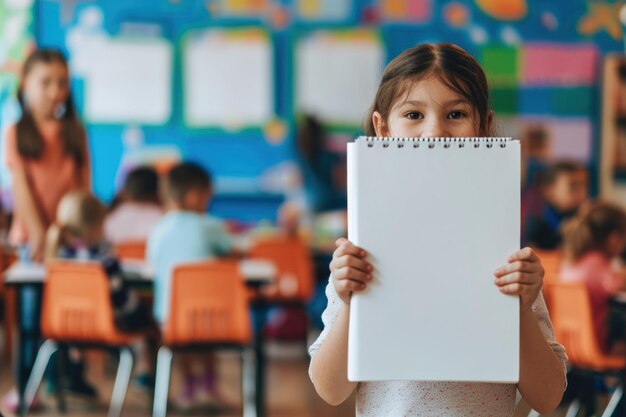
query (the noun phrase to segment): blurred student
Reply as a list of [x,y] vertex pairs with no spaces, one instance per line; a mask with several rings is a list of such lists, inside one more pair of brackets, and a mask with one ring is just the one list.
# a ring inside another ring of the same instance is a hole
[[[100,262],[109,279],[111,300],[116,328],[123,332],[133,332],[149,328],[152,322],[150,311],[140,303],[137,295],[129,289],[124,280],[120,264],[114,253],[112,246],[104,239],[103,226],[107,208],[96,198],[86,191],[74,191],[66,195],[59,204],[56,221],[48,230],[46,246],[46,261],[58,258],[65,259],[92,260]],[[84,379],[84,364],[79,351],[73,350],[70,354],[68,365],[69,382],[68,389],[73,392],[93,397],[97,395],[95,388]],[[148,373],[148,365],[140,360],[138,364],[138,373]]]
[[159,180],[158,175],[152,167],[144,166],[133,169],[128,175],[125,181],[124,187],[106,220],[104,227],[105,235],[108,241],[114,244],[131,241],[146,241],[153,227],[163,215],[163,210],[160,204],[159,193]]
[[541,176],[540,186],[544,204],[540,214],[529,217],[526,222],[523,239],[523,245],[529,245],[539,249],[553,250],[561,247],[562,239],[560,229],[562,222],[572,217],[588,198],[588,173],[584,166],[573,162],[559,162],[550,166]]
[[[31,258],[35,261],[43,261],[46,230],[55,218],[57,206],[62,197],[69,191],[90,188],[90,170],[85,129],[80,121],[71,98],[69,73],[66,59],[59,51],[48,49],[40,49],[33,52],[26,60],[22,68],[21,80],[17,95],[22,113],[17,123],[7,129],[5,143],[6,163],[11,173],[12,182],[11,187],[14,204],[12,225],[9,234],[10,243],[21,248],[21,259]],[[27,333],[39,327],[38,307],[42,292],[33,288],[20,290],[21,328]],[[24,368],[29,374],[35,359],[38,341],[24,338],[22,345],[21,359],[25,364]],[[13,389],[2,399],[6,410],[14,410],[17,405],[17,392]]]
[[[172,269],[178,264],[204,260],[231,254],[233,250],[232,240],[219,220],[205,213],[213,192],[210,176],[202,167],[194,163],[186,162],[173,167],[166,176],[164,191],[164,200],[167,212],[152,231],[148,240],[147,253],[148,261],[155,270],[154,295],[154,316],[159,325],[163,326],[168,320],[171,295]],[[192,358],[186,354],[181,361],[183,376],[182,389],[176,401],[178,408],[188,408],[200,399],[219,403],[223,400],[218,391],[216,376],[216,365],[214,355],[203,355],[203,361],[195,368]]]
[[626,354],[625,343],[626,320],[623,315],[609,315],[609,301],[618,291],[626,289],[624,270],[619,256],[626,246],[626,212],[620,207],[604,202],[596,202],[581,210],[579,214],[564,225],[564,245],[566,262],[561,271],[561,280],[585,283],[589,293],[595,330],[599,344],[607,352],[613,348]]

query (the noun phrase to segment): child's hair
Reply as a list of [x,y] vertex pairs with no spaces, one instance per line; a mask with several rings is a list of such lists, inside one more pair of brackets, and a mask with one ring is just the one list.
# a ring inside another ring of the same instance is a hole
[[123,190],[127,198],[132,201],[145,202],[159,202],[159,178],[155,169],[149,166],[142,166],[132,170],[126,178]]
[[212,185],[211,176],[204,168],[197,164],[192,162],[183,162],[173,167],[167,174],[166,181],[165,191],[167,198],[177,203],[182,203],[189,191],[197,189],[205,191],[212,191]]
[[607,244],[607,240],[614,232],[626,236],[626,213],[621,207],[607,202],[599,201],[588,205],[580,210],[579,214],[572,219],[563,224],[564,247],[566,258],[575,262],[590,251],[596,250],[609,255]]
[[89,192],[80,190],[67,193],[61,200],[57,208],[56,220],[49,229],[46,250],[46,258],[51,258],[55,257],[59,249],[64,243],[65,235],[70,234],[79,237],[83,237],[93,230],[102,227],[106,214],[106,208],[104,204]]
[[[53,49],[38,49],[27,58],[22,69],[21,83],[17,93],[18,100],[22,113],[16,127],[18,152],[25,159],[39,159],[44,151],[44,143],[27,104],[23,89],[23,82],[36,65],[56,63],[68,67],[66,59],[61,52]],[[72,100],[71,93],[68,92],[68,96],[64,104],[64,110],[60,118],[62,122],[63,151],[72,157],[80,168],[84,163],[85,145],[85,133],[82,125],[79,120]]]
[[577,162],[571,161],[560,161],[550,165],[541,173],[540,178],[540,184],[544,187],[553,185],[561,174],[571,174],[582,171],[585,171],[585,167],[581,164]]
[[489,107],[488,86],[485,74],[479,63],[467,52],[458,46],[450,43],[426,43],[406,50],[389,63],[385,69],[374,102],[369,111],[365,124],[365,133],[370,136],[376,136],[375,127],[372,120],[373,112],[381,113],[382,120],[386,123],[392,108],[402,95],[409,93],[412,85],[417,81],[423,80],[431,76],[435,76],[451,89],[461,95],[473,105],[479,117],[479,134],[483,136],[493,136],[492,125],[489,121]]

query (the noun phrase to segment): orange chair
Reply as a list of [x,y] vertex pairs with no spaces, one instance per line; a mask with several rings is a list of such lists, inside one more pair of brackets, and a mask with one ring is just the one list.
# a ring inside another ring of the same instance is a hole
[[125,242],[121,242],[115,245],[115,250],[119,258],[123,260],[145,260],[146,256],[146,241],[127,241]]
[[[603,353],[599,346],[593,325],[592,312],[587,290],[583,283],[549,283],[548,285],[551,296],[551,315],[557,340],[564,345],[572,368],[571,372],[588,375],[614,375],[619,377],[621,383],[612,396],[602,416],[611,416],[622,396],[624,387],[624,375],[626,375],[626,357],[619,355],[610,355]],[[577,411],[571,408],[579,407],[579,402],[574,400],[567,415],[575,415]]]
[[51,355],[59,349],[59,345],[108,349],[113,346],[121,351],[108,417],[119,417],[121,413],[133,365],[133,354],[130,346],[140,340],[140,335],[122,334],[116,330],[110,298],[110,291],[108,279],[101,265],[95,262],[56,261],[49,264],[47,278],[44,286],[41,322],[42,335],[45,340],[39,350],[25,390],[25,408],[21,410],[24,415],[32,403]]
[[250,258],[265,259],[270,260],[275,263],[278,273],[277,281],[263,290],[261,298],[269,301],[276,302],[304,304],[310,300],[314,290],[313,265],[310,252],[306,245],[297,237],[281,236],[266,238],[255,242],[249,253]]
[[545,271],[543,292],[545,301],[549,310],[550,308],[551,298],[549,284],[560,282],[560,272],[564,258],[563,252],[559,250],[544,250],[534,249],[535,253],[540,259]]
[[252,331],[248,300],[244,282],[240,274],[238,262],[227,260],[216,260],[180,265],[174,268],[172,276],[170,314],[162,330],[162,345],[158,351],[153,417],[162,417],[166,416],[171,364],[173,351],[191,350],[232,349],[242,351],[244,416],[255,416],[254,399],[254,356],[252,350]]

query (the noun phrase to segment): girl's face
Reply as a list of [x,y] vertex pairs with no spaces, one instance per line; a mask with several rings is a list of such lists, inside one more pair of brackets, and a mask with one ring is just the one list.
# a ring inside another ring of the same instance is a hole
[[624,250],[626,244],[626,240],[622,234],[617,232],[609,235],[607,242],[607,250],[611,256],[616,257],[620,255]]
[[66,66],[58,62],[53,62],[49,63],[38,63],[33,66],[25,77],[23,87],[23,91],[28,107],[35,117],[48,119],[54,117],[57,110],[67,99],[69,95],[68,71]]
[[462,96],[447,86],[434,75],[415,83],[407,94],[399,99],[393,106],[389,114],[388,120],[383,120],[380,112],[373,112],[373,122],[377,136],[402,137],[470,137],[479,135],[479,117],[471,103]]

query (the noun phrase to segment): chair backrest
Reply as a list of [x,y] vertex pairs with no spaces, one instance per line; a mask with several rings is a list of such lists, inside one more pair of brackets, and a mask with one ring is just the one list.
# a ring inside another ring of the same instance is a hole
[[313,294],[314,286],[313,265],[310,250],[302,240],[297,237],[285,236],[268,237],[254,243],[249,253],[250,258],[265,259],[271,260],[276,266],[278,273],[276,282],[273,286],[274,291],[269,294],[268,298],[278,300],[308,302]]
[[96,262],[54,261],[49,263],[44,289],[41,322],[42,333],[45,338],[85,342],[101,343],[106,342],[111,335],[116,334],[110,297],[110,291],[108,279],[101,265]]
[[561,282],[548,284],[551,296],[551,318],[554,326],[556,338],[565,348],[571,363],[576,366],[585,367],[594,367],[601,362],[604,355],[599,345],[593,323],[592,312],[587,290],[583,283]]
[[549,310],[551,307],[551,297],[549,284],[560,282],[560,273],[564,258],[563,252],[560,250],[541,250],[535,249],[534,251],[540,259],[545,271],[544,278],[544,285],[543,290],[545,302]]
[[146,242],[141,240],[139,241],[130,241],[120,242],[115,245],[115,250],[118,257],[123,260],[145,260],[146,256]]
[[246,344],[251,342],[252,335],[250,317],[249,303],[244,282],[237,262],[230,260],[213,260],[195,263],[182,264],[174,268],[172,276],[170,314],[162,332],[165,345],[175,345],[201,343],[223,343]]

